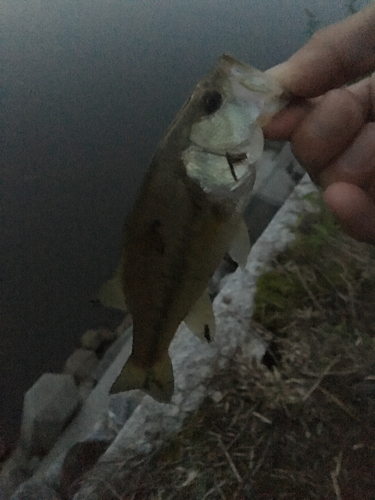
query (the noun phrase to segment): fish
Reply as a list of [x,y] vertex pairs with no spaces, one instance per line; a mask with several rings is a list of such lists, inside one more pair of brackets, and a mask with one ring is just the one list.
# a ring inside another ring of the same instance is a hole
[[133,323],[133,342],[131,354],[111,388],[111,394],[139,388],[160,402],[169,403],[174,392],[174,376],[168,349],[180,323],[184,321],[188,328],[203,341],[211,342],[215,334],[215,320],[207,287],[208,281],[227,252],[244,269],[250,247],[247,229],[241,214],[250,198],[255,179],[255,164],[265,148],[262,128],[287,102],[284,90],[271,76],[237,60],[228,54],[222,54],[209,73],[200,80],[172,123],[156,150],[133,207],[125,221],[121,261],[113,277],[102,290],[105,304],[130,311]]

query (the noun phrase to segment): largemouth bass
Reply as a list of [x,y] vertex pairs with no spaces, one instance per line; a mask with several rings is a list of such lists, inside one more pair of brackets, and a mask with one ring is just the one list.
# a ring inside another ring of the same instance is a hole
[[168,349],[179,325],[183,320],[191,330],[203,340],[211,341],[215,332],[215,322],[207,289],[207,283],[227,251],[240,266],[245,266],[249,249],[248,234],[241,215],[248,201],[255,179],[255,163],[263,152],[263,135],[261,127],[284,106],[283,90],[271,77],[227,55],[222,55],[213,69],[199,82],[158,146],[134,206],[125,223],[122,259],[114,277],[105,288],[106,295],[113,295],[113,305],[125,309],[125,300],[133,319],[133,352],[109,392],[114,393],[140,388],[160,402],[169,402],[174,391],[173,371]]

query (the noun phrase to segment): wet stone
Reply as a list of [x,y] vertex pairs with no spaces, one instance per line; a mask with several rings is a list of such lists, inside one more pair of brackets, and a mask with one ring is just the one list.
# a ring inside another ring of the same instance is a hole
[[83,381],[90,378],[92,374],[98,363],[98,359],[94,351],[85,349],[77,349],[68,359],[65,364],[64,368],[63,373],[72,375],[76,383],[79,384]]
[[55,374],[43,374],[25,395],[21,430],[21,440],[23,447],[30,456],[35,455],[41,456],[49,451],[61,433],[64,427],[70,418],[77,409],[81,401],[77,388],[71,375]]
[[62,500],[58,493],[44,483],[31,480],[22,484],[17,490],[11,497],[10,500]]

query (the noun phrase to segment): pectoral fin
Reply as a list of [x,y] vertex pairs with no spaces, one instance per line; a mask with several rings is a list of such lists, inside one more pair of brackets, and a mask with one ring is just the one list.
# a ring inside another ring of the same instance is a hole
[[247,259],[249,252],[251,247],[247,227],[243,219],[241,218],[236,230],[234,237],[231,242],[228,252],[231,258],[243,269],[246,267]]
[[202,340],[205,340],[209,342],[214,338],[215,332],[215,320],[209,295],[207,288],[204,293],[192,308],[184,320],[187,327],[197,336]]
[[131,355],[119,375],[110,389],[111,394],[128,391],[135,389],[140,389],[153,397],[157,401],[165,403],[169,403],[172,397],[174,390],[174,381],[172,364],[169,355],[167,354],[150,368],[146,368],[139,364],[135,358]]
[[121,260],[115,271],[113,277],[106,281],[102,287],[97,295],[97,298],[101,303],[104,307],[110,307],[121,310],[127,312],[128,310],[126,305],[125,296],[123,290],[122,276],[123,270],[123,264]]

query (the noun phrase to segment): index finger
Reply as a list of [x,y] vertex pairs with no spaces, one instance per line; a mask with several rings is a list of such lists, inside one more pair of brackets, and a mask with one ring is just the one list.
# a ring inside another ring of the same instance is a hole
[[346,19],[327,28],[320,30],[310,39],[308,43],[299,50],[287,61],[268,70],[281,84],[285,88],[296,96],[308,98],[318,96],[333,88],[339,87],[374,70],[375,66],[375,3],[371,5]]

